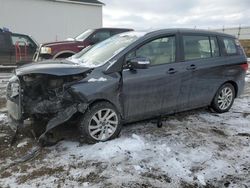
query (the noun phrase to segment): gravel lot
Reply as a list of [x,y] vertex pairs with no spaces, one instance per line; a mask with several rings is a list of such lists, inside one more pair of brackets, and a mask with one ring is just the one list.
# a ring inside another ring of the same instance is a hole
[[[124,126],[120,137],[112,141],[90,145],[80,145],[74,133],[75,126],[66,125],[66,129],[61,131],[66,135],[66,139],[51,147],[42,149],[38,156],[32,160],[12,166],[5,170],[3,168],[15,160],[26,154],[35,145],[35,140],[19,135],[17,142],[11,147],[10,142],[12,134],[8,127],[8,125],[3,96],[0,101],[0,187],[112,187],[116,188],[121,187],[168,187],[172,188],[177,187],[189,188],[196,187],[230,187],[245,188],[250,187],[250,73],[246,79],[247,83],[244,95],[237,99],[230,112],[222,114],[212,113],[205,108],[168,116],[164,122],[162,128],[158,128],[154,122],[146,121]],[[0,75],[0,95],[4,96],[4,90],[8,75]]]

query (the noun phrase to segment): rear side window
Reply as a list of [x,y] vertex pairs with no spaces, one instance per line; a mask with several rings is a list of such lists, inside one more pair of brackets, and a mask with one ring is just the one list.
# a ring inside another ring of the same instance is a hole
[[185,60],[189,60],[202,59],[219,56],[219,49],[216,37],[200,36],[184,36],[183,38],[184,48],[184,52]]
[[229,55],[235,55],[237,54],[237,50],[236,46],[235,41],[234,39],[227,38],[223,38],[223,42],[225,47],[226,54]]

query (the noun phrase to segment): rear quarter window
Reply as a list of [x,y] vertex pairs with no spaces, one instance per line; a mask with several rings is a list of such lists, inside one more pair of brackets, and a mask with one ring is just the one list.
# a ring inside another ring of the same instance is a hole
[[236,45],[236,41],[235,39],[227,38],[223,38],[224,48],[225,46],[225,51],[226,55],[237,55],[238,53],[237,47]]

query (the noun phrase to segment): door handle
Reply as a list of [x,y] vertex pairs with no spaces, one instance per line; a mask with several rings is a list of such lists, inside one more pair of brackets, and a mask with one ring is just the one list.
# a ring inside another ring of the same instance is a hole
[[189,66],[185,69],[190,70],[195,70],[197,68],[196,65],[193,64]]
[[166,72],[169,74],[173,74],[177,72],[178,71],[173,68],[171,68]]

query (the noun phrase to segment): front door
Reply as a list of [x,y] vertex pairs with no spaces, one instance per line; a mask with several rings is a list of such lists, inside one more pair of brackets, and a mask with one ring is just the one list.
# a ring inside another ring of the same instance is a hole
[[126,63],[125,68],[122,73],[123,79],[122,99],[123,103],[124,115],[127,120],[138,120],[158,116],[163,114],[168,113],[174,112],[177,102],[178,93],[180,88],[181,80],[180,71],[179,73],[177,69],[179,65],[176,62],[176,36],[168,36],[155,39],[148,42],[134,50],[133,50],[126,55],[125,60],[126,62],[129,58],[138,57],[145,57],[151,60],[151,66],[147,69],[140,69],[134,70],[126,69]]

